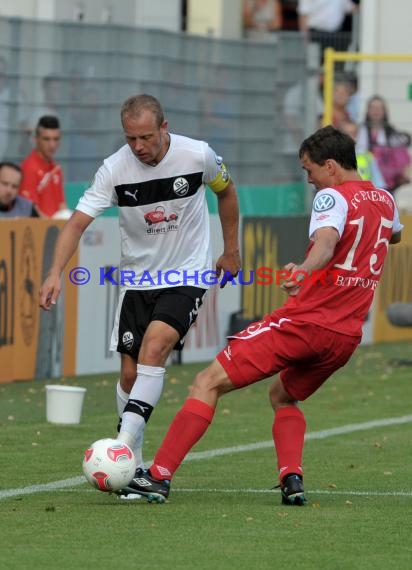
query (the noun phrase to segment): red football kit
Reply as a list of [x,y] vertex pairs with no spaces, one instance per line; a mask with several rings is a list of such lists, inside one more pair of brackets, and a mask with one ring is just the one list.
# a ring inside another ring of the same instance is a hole
[[21,165],[23,173],[23,179],[21,187],[20,194],[34,202],[39,208],[42,214],[51,217],[59,210],[64,202],[63,176],[61,167],[53,161],[49,162],[44,159],[34,148]]
[[310,238],[318,228],[333,227],[338,231],[340,238],[336,246],[332,260],[320,271],[314,272],[304,280],[297,296],[289,296],[284,305],[263,319],[229,338],[229,345],[216,356],[236,388],[244,386],[280,372],[283,385],[290,395],[297,400],[305,400],[336,370],[347,362],[361,340],[362,326],[372,302],[375,290],[382,274],[383,266],[392,234],[401,231],[402,227],[394,200],[387,191],[375,188],[370,181],[351,181],[332,188],[326,188],[316,194],[313,204],[309,233]]
[[[331,374],[346,363],[360,342],[362,325],[372,302],[374,292],[382,274],[383,265],[392,236],[402,230],[394,200],[388,192],[376,188],[369,182],[351,181],[332,188],[326,188],[316,194],[313,204],[309,233],[310,240],[320,227],[335,228],[340,238],[335,247],[332,259],[314,279],[314,271],[301,285],[296,296],[290,296],[284,305],[260,321],[252,324],[244,330],[230,337],[228,345],[216,356],[235,388],[240,388],[279,373],[282,385],[292,399],[297,401],[305,399],[318,389]],[[147,485],[162,490],[163,498],[168,496],[169,487],[158,480],[170,480],[188,452],[207,430],[215,413],[213,386],[214,374],[217,387],[224,378],[214,369],[208,373],[212,380],[205,390],[211,402],[193,397],[187,399],[175,417],[157,453],[147,475],[142,477],[144,485],[138,482],[133,488],[146,492]],[[272,403],[275,413],[272,429],[283,504],[305,505],[302,459],[306,422],[302,410],[282,395],[274,394]],[[276,403],[283,400],[285,405],[276,407]]]

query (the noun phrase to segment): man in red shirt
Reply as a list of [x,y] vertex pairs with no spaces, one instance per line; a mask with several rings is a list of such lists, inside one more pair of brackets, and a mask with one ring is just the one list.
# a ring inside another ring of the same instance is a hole
[[59,211],[67,209],[64,196],[63,175],[60,165],[54,162],[53,158],[59,147],[61,138],[60,126],[58,118],[54,116],[43,116],[38,121],[35,133],[35,147],[22,163],[23,179],[20,194],[34,203],[41,217],[50,218],[56,215]]
[[361,340],[362,326],[372,302],[375,289],[380,279],[389,244],[400,242],[402,227],[394,200],[386,190],[376,189],[370,181],[363,181],[358,173],[354,141],[347,135],[328,125],[304,140],[298,152],[302,167],[306,171],[308,180],[316,189],[309,230],[310,243],[303,263],[289,263],[284,270],[288,273],[282,285],[289,296],[283,306],[229,339],[229,343],[209,366],[197,375],[188,398],[173,420],[149,470],[143,475],[133,480],[121,494],[140,494],[155,502],[164,502],[169,495],[170,481],[186,455],[202,436],[212,421],[219,396],[280,373],[270,387],[270,400],[275,413],[272,431],[277,458],[282,504],[305,505],[302,460],[306,422],[297,402],[307,399],[339,368],[346,364]]

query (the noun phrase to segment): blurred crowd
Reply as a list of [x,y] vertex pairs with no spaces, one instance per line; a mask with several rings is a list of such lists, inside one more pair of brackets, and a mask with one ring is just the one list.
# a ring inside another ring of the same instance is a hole
[[[375,94],[368,99],[364,105],[365,109],[363,114],[356,73],[343,71],[336,74],[333,87],[331,124],[336,128],[350,135],[355,140],[359,171],[365,180],[371,180],[374,185],[387,190],[396,196],[396,191],[402,186],[410,183],[411,158],[410,154],[411,138],[407,132],[392,123],[388,103],[383,96]],[[286,93],[283,104],[283,109],[287,128],[285,143],[285,152],[296,152],[300,143],[298,136],[300,132],[301,110],[305,97],[305,82],[303,80],[291,87]],[[323,97],[323,72],[318,76],[318,88],[316,106],[316,122],[319,127],[325,124]]]
[[[336,73],[333,88],[333,95],[331,124],[349,135],[355,140],[359,169],[363,178],[370,180],[378,187],[382,187],[393,193],[402,186],[410,182],[410,169],[411,161],[409,148],[411,143],[411,135],[391,123],[388,103],[379,93],[369,98],[363,114],[356,71],[345,71],[344,65],[336,65]],[[323,65],[324,51],[328,46],[338,51],[357,51],[358,38],[354,32],[353,17],[359,10],[361,1],[343,0],[298,0],[293,2],[277,0],[244,0],[244,23],[247,37],[251,28],[259,28],[262,35],[261,16],[251,17],[253,13],[267,15],[266,35],[272,35],[277,29],[299,29],[307,41],[318,43],[320,51],[320,64]],[[304,79],[287,90],[283,104],[283,108],[287,129],[285,141],[285,151],[295,152],[299,146],[300,140],[302,114],[300,110],[304,104],[306,93],[306,84]],[[323,70],[318,77],[318,92],[315,104],[316,112],[316,123],[320,126],[324,125],[323,84]],[[270,21],[268,15],[277,16]],[[276,30],[274,24],[275,20],[278,25]],[[285,13],[289,17],[285,21]]]
[[0,218],[33,217],[60,219],[66,219],[71,213],[66,204],[64,190],[63,172],[60,165],[53,159],[59,147],[61,138],[60,122],[56,115],[41,115],[35,124],[31,135],[33,139],[33,146],[20,164],[7,160],[0,160]]
[[280,30],[289,30],[300,31],[307,41],[318,43],[322,54],[325,47],[333,47],[337,50],[342,51],[346,50],[353,41],[353,15],[359,11],[360,0],[243,0],[243,25],[245,37],[272,41],[276,40],[276,33]]
[[[65,197],[63,169],[55,157],[61,146],[64,133],[67,152],[75,157],[101,156],[97,140],[89,128],[83,135],[82,128],[87,124],[92,124],[98,110],[98,95],[83,78],[73,75],[68,92],[64,93],[64,82],[62,77],[53,73],[44,77],[42,81],[42,102],[38,105],[34,104],[28,105],[28,98],[17,88],[6,58],[0,54],[0,218],[9,218],[25,216],[60,219],[67,219],[71,213],[67,206]],[[89,168],[82,167],[86,162],[72,160],[73,167],[67,171],[73,180],[88,180],[91,174]],[[9,157],[21,157],[18,163]],[[61,103],[66,99],[70,104]]]
[[[95,84],[75,72],[63,79],[58,73],[49,73],[41,81],[41,103],[27,106],[6,58],[0,54],[0,218],[24,215],[64,218],[70,215],[64,195],[64,173],[55,156],[63,142],[66,154],[70,159],[65,168],[65,174],[70,181],[83,181],[91,178],[90,157],[100,161],[104,158],[107,149],[102,147],[102,138],[92,126],[99,123],[99,95]],[[356,72],[338,68],[334,82],[332,124],[352,136],[356,142],[359,167],[365,179],[371,179],[376,185],[394,192],[410,180],[410,136],[399,127],[392,124],[387,100],[376,94],[367,101],[365,111],[361,107]],[[323,55],[325,47],[332,47],[338,51],[358,49],[354,23],[360,7],[360,0],[242,0],[244,36],[252,41],[276,42],[280,31],[289,30],[300,33],[304,41],[319,44],[319,65],[322,70]],[[228,131],[227,118],[231,116],[231,109],[223,94],[227,80],[225,68],[216,68],[213,94],[199,103],[202,117],[199,138],[203,138],[218,147]],[[286,127],[283,151],[294,155],[302,139],[302,108],[305,104],[307,92],[306,78],[287,89],[283,102],[283,115]],[[324,125],[323,72],[318,77],[318,92],[315,104],[317,125]],[[19,157],[18,165],[13,157]]]

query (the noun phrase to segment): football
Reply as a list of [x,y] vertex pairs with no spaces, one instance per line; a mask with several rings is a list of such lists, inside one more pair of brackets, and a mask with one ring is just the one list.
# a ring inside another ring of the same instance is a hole
[[85,477],[92,486],[103,492],[110,492],[119,490],[128,485],[134,476],[136,468],[136,460],[133,452],[129,446],[115,439],[108,438],[99,440],[90,445],[84,453],[84,457],[82,466]]

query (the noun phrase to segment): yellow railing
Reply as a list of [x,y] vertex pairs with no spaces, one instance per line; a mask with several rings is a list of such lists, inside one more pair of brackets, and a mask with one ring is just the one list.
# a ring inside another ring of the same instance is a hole
[[331,48],[326,48],[324,54],[324,80],[323,89],[324,107],[323,126],[331,124],[332,119],[334,72],[336,62],[386,61],[403,62],[412,62],[412,54],[370,54],[355,52],[338,52]]

